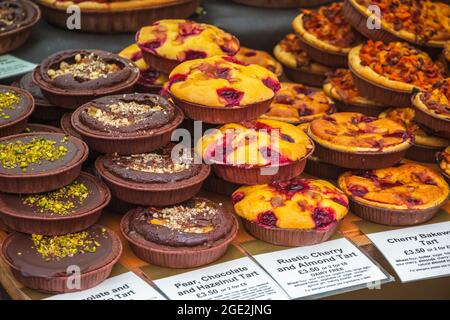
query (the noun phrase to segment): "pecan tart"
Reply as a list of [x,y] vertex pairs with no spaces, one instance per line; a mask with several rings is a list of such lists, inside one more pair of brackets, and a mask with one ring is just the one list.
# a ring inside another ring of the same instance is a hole
[[307,158],[313,151],[314,147],[312,142],[302,130],[291,124],[280,121],[261,119],[240,123],[231,123],[205,134],[197,143],[196,148],[197,155],[201,155],[205,163],[212,164],[215,172],[218,177],[232,183],[241,184],[251,184],[266,183],[276,180],[286,180],[297,176],[303,171]]
[[169,74],[179,63],[189,60],[225,55],[232,56],[236,54],[240,46],[238,39],[232,35],[212,25],[186,20],[177,19],[173,20],[161,20],[156,22],[149,26],[143,27],[136,35],[136,42],[142,51],[143,57],[149,66],[164,73]]
[[4,86],[0,85],[0,137],[7,136],[22,132],[27,125],[28,119],[34,110],[35,106],[33,97],[26,91],[19,88],[8,86]]
[[139,78],[139,71],[135,64],[129,60],[109,52],[98,50],[81,50],[69,50],[56,53],[43,60],[40,66],[35,69],[33,75],[33,79],[41,89],[45,97],[53,104],[64,108],[75,109],[92,99],[108,95],[131,92]]
[[443,151],[437,154],[437,158],[439,167],[441,171],[448,183],[450,183],[450,146],[447,146]]
[[[83,231],[64,235],[50,236],[35,234],[29,235],[22,233],[12,233],[3,241],[1,253],[4,261],[10,268],[15,278],[26,287],[39,291],[49,293],[64,293],[85,290],[101,283],[109,276],[114,265],[120,258],[122,251],[121,239],[112,231],[98,225],[95,225]],[[73,276],[73,266],[78,266],[80,273],[80,286],[68,286]]]
[[346,172],[338,180],[339,187],[348,195],[351,200],[350,208],[354,213],[367,220],[386,225],[412,225],[424,222],[432,218],[439,209],[447,200],[449,193],[449,187],[445,180],[437,173],[428,167],[412,163],[408,163],[399,166],[367,171]]
[[312,245],[325,241],[331,237],[337,229],[339,222],[348,212],[348,200],[344,193],[327,181],[301,178],[297,178],[287,181],[276,181],[269,184],[250,186],[244,186],[235,191],[232,196],[232,201],[236,214],[241,217],[244,227],[254,236],[262,240],[276,245],[291,246],[299,246]]
[[192,268],[208,264],[220,258],[237,235],[238,225],[236,218],[221,205],[204,198],[194,198],[175,206],[165,207],[139,207],[128,212],[121,221],[121,230],[124,236],[129,242],[133,251],[138,257],[147,262],[156,265],[173,268]]
[[347,56],[351,48],[356,46],[364,41],[364,38],[354,29],[350,26],[343,13],[343,4],[339,2],[335,2],[329,5],[313,10],[302,10],[302,13],[293,20],[292,25],[299,38],[300,44],[310,57],[320,63],[326,65],[334,67],[347,67]]
[[261,66],[267,69],[275,74],[279,77],[283,74],[283,68],[281,64],[277,61],[268,53],[264,51],[257,50],[244,47],[240,47],[239,51],[235,55],[236,60],[240,61],[246,64],[256,64]]
[[232,57],[224,56],[217,56],[209,58],[187,61],[176,67],[169,76],[168,91],[177,106],[182,108],[187,117],[193,120],[200,120],[207,123],[220,124],[254,119],[267,111],[276,93],[280,88],[280,84],[275,74],[257,64],[245,65]]
[[282,82],[280,91],[278,91],[270,107],[268,112],[261,116],[261,118],[283,121],[296,124],[308,122],[334,112],[335,108],[334,104],[331,99],[326,96],[322,90],[310,87],[307,87],[301,84]]

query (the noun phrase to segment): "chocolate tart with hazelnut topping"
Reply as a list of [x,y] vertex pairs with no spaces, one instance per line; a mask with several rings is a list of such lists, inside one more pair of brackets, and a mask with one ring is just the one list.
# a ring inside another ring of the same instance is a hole
[[231,0],[234,2],[246,5],[259,7],[272,8],[295,8],[315,6],[331,2],[331,0]]
[[88,147],[84,142],[74,137],[67,136],[60,133],[48,133],[41,132],[37,133],[31,133],[21,134],[5,137],[0,139],[0,152],[2,156],[0,160],[0,192],[24,194],[47,192],[71,183],[79,175],[82,163],[85,161],[88,155]]
[[347,172],[340,176],[338,183],[339,187],[348,195],[351,200],[350,208],[352,212],[365,219],[376,223],[388,225],[415,225],[430,220],[447,200],[449,193],[449,188],[447,183],[439,174],[428,167],[412,163],[408,163],[399,166],[367,171]]
[[111,196],[110,192],[106,185],[92,175],[82,172],[74,181],[67,185],[52,191],[44,193],[24,195],[0,193],[0,218],[11,230],[31,234],[54,235],[59,235],[81,231],[91,226],[96,223],[100,216],[104,207],[109,203]]
[[77,138],[82,139],[81,135],[73,128],[71,121],[72,113],[70,112],[65,112],[61,118],[60,122],[60,126],[63,132],[67,135],[73,136]]
[[95,165],[96,170],[111,190],[112,194],[118,199],[129,203],[141,205],[170,205],[182,202],[194,196],[201,188],[203,182],[208,176],[210,172],[210,167],[204,164],[196,164],[192,151],[190,155],[177,148],[179,146],[169,145],[155,151],[147,153],[135,154],[129,156],[107,155],[97,158]]
[[439,168],[442,174],[448,183],[450,183],[450,146],[448,146],[441,152],[437,153],[436,158]]
[[109,95],[133,92],[135,83],[139,80],[139,71],[133,62],[118,55],[104,51],[98,50],[80,50],[67,50],[56,53],[43,60],[40,66],[36,67],[33,73],[33,80],[40,88],[45,96],[52,104],[69,109],[75,109],[87,102],[100,97]]
[[139,207],[128,212],[123,218],[120,225],[122,233],[129,242],[132,249],[139,258],[151,264],[172,268],[192,268],[208,264],[220,258],[237,235],[238,229],[238,223],[236,218],[221,205],[204,198],[193,198],[179,205],[170,207]]
[[330,115],[313,121],[308,129],[308,134],[313,140],[316,146],[315,155],[321,160],[335,165],[341,167],[353,169],[375,169],[393,165],[397,163],[401,160],[412,143],[412,136],[402,124],[390,119],[380,119],[373,117],[369,117],[359,113],[342,112]]
[[[9,266],[14,277],[26,287],[46,293],[65,293],[85,290],[93,287],[104,281],[110,274],[114,265],[120,258],[122,251],[122,244],[120,239],[114,232],[99,225],[95,225],[83,231],[59,236],[30,235],[19,233],[12,233],[4,240],[1,250],[1,254],[4,261]],[[80,273],[80,286],[69,286],[73,281],[73,270],[72,266],[78,266]]]
[[0,4],[0,55],[14,50],[22,46],[27,40],[31,32],[33,25],[37,23],[40,18],[41,13],[37,5],[30,1],[26,0],[3,0]]
[[107,96],[86,103],[73,112],[71,119],[71,125],[81,136],[91,149],[101,153],[115,153],[128,155],[153,151],[167,144],[171,141],[172,132],[182,123],[184,117],[181,111],[170,102],[160,96],[152,94],[135,93],[130,94]]
[[242,222],[247,231],[255,237],[263,241],[277,245],[288,246],[304,246],[316,244],[327,240],[336,232],[340,222],[348,212],[348,200],[344,193],[327,181],[322,180],[295,178],[284,182],[278,181],[268,184],[241,187],[232,194],[232,201],[236,214],[242,218]]
[[28,119],[34,110],[34,98],[27,92],[19,88],[8,86],[4,86],[0,85],[0,137],[8,136],[22,132],[27,125]]

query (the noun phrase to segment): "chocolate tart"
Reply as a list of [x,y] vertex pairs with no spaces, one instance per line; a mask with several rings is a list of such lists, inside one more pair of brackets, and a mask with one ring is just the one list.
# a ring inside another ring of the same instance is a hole
[[134,94],[116,95],[104,97],[86,103],[73,112],[71,119],[71,124],[74,130],[79,133],[84,141],[89,145],[90,149],[102,153],[134,154],[153,151],[167,144],[171,141],[172,132],[182,123],[184,117],[181,111],[170,102],[158,95],[150,94]]
[[[112,231],[97,225],[95,225],[82,232],[60,236],[50,236],[28,235],[21,233],[12,233],[3,241],[1,253],[4,261],[9,266],[14,277],[26,287],[45,293],[65,293],[85,290],[93,287],[104,281],[110,274],[114,265],[120,258],[122,251],[122,244],[120,238]],[[74,288],[72,266],[78,266],[80,270],[80,284],[79,288]],[[66,245],[71,238],[79,240],[71,243],[81,243],[78,247]],[[53,254],[52,250],[59,250],[60,256]],[[50,240],[55,243],[48,249]]]
[[106,185],[90,174],[85,173],[81,173],[79,177],[73,182],[68,185],[50,192],[41,194],[22,195],[18,194],[0,194],[0,217],[8,228],[16,231],[31,234],[54,235],[59,235],[81,231],[86,229],[96,223],[100,216],[104,207],[109,203],[111,197],[110,192]]
[[0,27],[0,55],[14,50],[22,46],[27,40],[31,32],[32,27],[40,20],[41,13],[37,5],[30,1],[26,0],[6,0],[1,2],[0,7],[0,11],[5,10],[5,13],[14,19],[8,23],[10,17],[6,18],[6,23],[3,22],[3,12],[2,12]]
[[440,171],[447,182],[448,183],[450,184],[450,147],[445,148],[442,152],[440,152],[436,153],[436,158]]
[[[68,184],[77,178],[80,172],[81,166],[88,156],[88,147],[84,142],[76,138],[59,133],[33,133],[21,134],[5,137],[0,139],[0,150],[6,154],[0,163],[0,192],[24,194],[48,192]],[[20,158],[16,155],[22,154]],[[19,148],[15,151],[14,152],[14,148]]]
[[250,234],[263,241],[277,245],[288,246],[303,246],[316,244],[328,240],[337,230],[340,221],[348,212],[348,199],[342,192],[329,182],[322,180],[296,178],[283,182],[277,181],[270,184],[251,186],[244,186],[235,191],[232,196],[232,201],[236,214],[242,218],[243,225]]
[[[77,31],[88,32],[113,33],[134,32],[143,26],[158,20],[166,18],[179,18],[191,16],[197,9],[199,4],[199,0],[177,0],[155,1],[150,0],[138,1],[123,1],[76,1],[76,5],[80,7],[83,18],[81,22],[81,29],[76,29]],[[50,23],[65,29],[67,28],[67,20],[69,16],[67,13],[68,6],[73,5],[73,1],[45,0],[37,0],[43,14],[44,19]]]
[[347,172],[340,176],[338,182],[339,186],[351,199],[350,207],[352,212],[364,219],[377,223],[387,225],[416,225],[430,220],[447,200],[449,192],[449,186],[442,177],[431,169],[421,165],[412,163],[408,163],[400,166],[368,171]]
[[195,159],[192,157],[184,159],[181,154],[175,161],[179,161],[179,164],[174,163],[171,158],[171,154],[173,146],[169,145],[152,153],[138,154],[129,156],[107,155],[97,158],[95,163],[95,167],[98,173],[109,187],[114,197],[128,203],[140,205],[171,205],[185,201],[195,195],[201,188],[203,182],[210,173],[210,167],[206,165],[192,163]]
[[14,87],[0,85],[0,137],[8,136],[22,132],[27,125],[28,119],[34,110],[34,99],[29,93],[21,89]]
[[134,253],[141,259],[154,265],[172,268],[192,268],[208,264],[220,258],[237,235],[238,229],[238,223],[235,217],[220,205],[204,198],[194,198],[178,206],[172,207],[146,208],[140,207],[130,211],[123,217],[120,225],[122,233],[129,243]]
[[139,71],[135,64],[129,60],[109,52],[98,50],[88,50],[80,49],[78,50],[67,50],[56,53],[43,60],[40,66],[36,67],[33,73],[33,80],[40,88],[45,96],[52,104],[69,109],[75,109],[83,104],[100,97],[109,95],[133,92],[135,83],[139,80]]
[[205,190],[215,193],[227,196],[231,196],[231,195],[234,191],[240,187],[240,185],[226,181],[218,177],[213,171],[204,182],[202,188]]
[[23,133],[35,133],[39,132],[56,133],[63,133],[62,129],[52,126],[48,125],[31,123],[28,123]]
[[308,134],[313,140],[316,146],[314,155],[323,161],[340,167],[354,169],[373,169],[385,167],[393,165],[397,163],[401,160],[412,143],[412,136],[404,126],[390,119],[378,119],[374,117],[369,117],[359,113],[354,113],[344,112],[342,113],[336,113],[313,121],[308,129]]
[[246,5],[258,7],[271,8],[282,8],[286,9],[289,8],[312,7],[323,4],[331,2],[331,0],[231,0],[234,2]]
[[61,118],[60,125],[63,132],[67,135],[73,136],[77,138],[82,139],[81,135],[73,128],[71,121],[72,113],[68,112],[65,112]]

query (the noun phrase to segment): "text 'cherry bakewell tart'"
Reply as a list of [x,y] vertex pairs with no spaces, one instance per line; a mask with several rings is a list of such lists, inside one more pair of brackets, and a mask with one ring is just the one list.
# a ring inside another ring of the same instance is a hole
[[320,63],[326,65],[334,67],[347,67],[347,56],[351,49],[364,41],[364,38],[347,22],[343,12],[343,4],[339,2],[335,2],[329,5],[313,10],[308,10],[304,9],[301,14],[294,19],[292,26],[299,38],[300,44],[310,57]]
[[242,223],[249,233],[259,239],[276,245],[291,246],[302,246],[316,244],[327,240],[334,234],[338,227],[340,220],[348,213],[348,200],[344,193],[327,181],[310,179],[297,178],[283,182],[277,181],[269,184],[250,186],[244,186],[235,191],[232,196],[232,201],[236,214],[242,218]]
[[285,36],[274,48],[274,55],[278,61],[282,63],[284,72],[289,79],[295,82],[316,87],[321,87],[326,77],[326,73],[333,71],[333,69],[324,65],[317,63],[310,58],[306,52],[301,46],[299,38],[296,34],[290,33]]
[[375,117],[371,117],[358,113],[343,112],[333,114],[313,121],[309,127],[308,133],[315,143],[315,155],[321,160],[335,165],[341,167],[355,169],[372,169],[381,168],[393,165],[399,162],[411,145],[413,140],[412,136],[403,125],[393,120],[385,118],[381,119]]
[[28,119],[34,110],[35,106],[34,99],[27,91],[14,87],[0,85],[0,137],[21,133],[27,125]]
[[170,75],[167,89],[175,104],[180,107],[188,118],[214,124],[221,124],[255,119],[267,111],[275,95],[280,88],[280,84],[275,74],[256,64],[245,65],[231,57],[225,56],[216,56],[210,58],[187,61],[176,67]]
[[436,159],[436,153],[450,144],[449,140],[436,136],[427,130],[420,127],[414,120],[416,111],[412,108],[397,108],[393,109],[389,109],[379,115],[380,118],[389,118],[404,125],[408,131],[412,134],[414,138],[413,145],[407,150],[405,158],[421,162],[425,162],[434,163]]
[[[14,277],[26,287],[46,293],[63,293],[81,291],[95,286],[102,282],[109,276],[114,265],[120,258],[122,251],[121,239],[112,231],[98,225],[94,225],[84,231],[55,236],[48,236],[36,234],[12,233],[3,241],[1,254],[4,261],[9,266]],[[80,286],[73,285],[73,278],[74,266],[78,266],[80,273]]]
[[238,227],[237,219],[221,204],[202,198],[195,197],[176,206],[162,207],[139,207],[128,212],[123,218],[120,225],[122,233],[129,242],[132,249],[137,256],[147,262],[155,265],[172,268],[191,268],[208,264],[220,258],[237,235]]
[[201,156],[206,163],[211,164],[217,176],[226,181],[238,184],[253,184],[266,183],[277,180],[286,180],[297,176],[302,173],[308,157],[312,154],[314,147],[312,142],[303,130],[285,122],[262,119],[247,122],[227,124],[206,134],[197,142],[196,149],[197,154]]
[[[407,41],[413,44],[425,47],[442,47],[445,41],[450,39],[450,5],[444,1],[418,0],[411,1],[397,0],[344,0],[344,12],[347,19],[352,25],[356,29],[370,39],[382,41],[386,43],[396,41]],[[374,11],[374,6],[379,11]]]
[[351,198],[350,207],[352,212],[365,219],[373,222],[388,225],[412,225],[421,223],[431,219],[448,198],[449,192],[449,186],[440,175],[428,167],[412,163],[408,163],[399,166],[367,171],[345,172],[338,180],[339,187]]
[[240,45],[238,39],[232,35],[212,25],[185,20],[160,20],[149,26],[143,27],[136,35],[136,42],[142,51],[143,57],[150,67],[162,72],[168,74],[180,63],[189,60],[225,55],[234,56],[239,49]]
[[279,77],[283,75],[283,68],[281,64],[277,61],[268,53],[264,51],[256,50],[244,47],[241,46],[239,50],[234,57],[235,59],[244,63],[245,64],[256,64],[261,66],[267,69],[275,74]]
[[39,66],[35,68],[33,75],[33,79],[41,89],[45,97],[53,104],[64,108],[75,109],[87,102],[96,98],[108,95],[133,92],[135,83],[139,80],[139,71],[135,64],[129,60],[112,53],[99,50],[69,50],[56,53],[43,60]]
[[335,108],[333,101],[325,95],[325,93],[320,89],[305,86],[301,84],[294,83],[282,82],[280,90],[277,92],[268,112],[261,116],[261,118],[283,121],[296,124],[308,122],[334,112]]
[[413,97],[412,102],[416,110],[416,116],[415,118],[417,122],[433,131],[437,135],[450,140],[450,78],[447,78],[439,82],[436,82],[433,86],[419,92]]
[[450,147],[449,145],[446,149],[441,152],[437,154],[437,159],[439,167],[441,171],[448,183],[450,183]]
[[431,87],[434,83],[443,79],[443,75],[440,68],[425,52],[421,51],[406,43],[398,42],[384,43],[379,41],[375,42],[370,40],[367,43],[353,48],[349,55],[349,67],[352,72],[355,85],[361,95],[386,105],[397,106],[411,106],[411,97],[414,90],[421,89],[425,90]]
[[103,97],[89,102],[77,109],[71,116],[71,123],[73,127],[82,137],[91,149],[103,153],[111,153],[126,154],[149,152],[157,149],[170,142],[172,132],[180,125],[184,118],[182,112],[170,102],[160,96],[152,94],[136,93],[132,94],[115,95]]

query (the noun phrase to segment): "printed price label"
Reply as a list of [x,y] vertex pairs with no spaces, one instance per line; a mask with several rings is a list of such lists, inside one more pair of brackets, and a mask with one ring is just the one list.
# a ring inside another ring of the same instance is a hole
[[0,57],[0,80],[9,78],[21,75],[29,72],[33,70],[37,65],[8,54],[1,56]]

